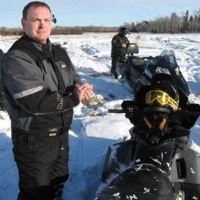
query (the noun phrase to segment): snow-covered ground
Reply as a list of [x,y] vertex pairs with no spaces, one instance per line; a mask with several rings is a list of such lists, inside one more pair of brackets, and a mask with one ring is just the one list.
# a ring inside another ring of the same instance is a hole
[[[108,73],[110,70],[111,60],[110,56],[111,44],[111,40],[114,34],[108,33],[88,33],[81,35],[52,36],[50,41],[60,43],[66,49],[82,79],[94,85],[94,91],[97,96],[104,98],[105,102],[101,102],[97,105],[87,106],[81,104],[76,107],[73,124],[69,133],[70,145],[70,159],[69,163],[70,169],[70,177],[64,188],[64,200],[93,200],[101,182],[101,175],[107,148],[111,144],[130,138],[129,134],[129,130],[133,125],[125,118],[124,114],[116,114],[108,113],[108,109],[115,108],[119,108],[122,101],[126,99],[133,99],[133,94],[121,83],[109,76],[104,75],[96,77],[92,76],[97,73]],[[192,93],[189,97],[190,101],[196,103],[200,103],[200,34],[139,34],[134,34],[128,35],[129,40],[138,44],[139,48],[139,52],[138,56],[154,56],[158,55],[164,50],[174,50],[179,65]],[[18,192],[18,175],[16,165],[13,159],[10,126],[10,121],[7,113],[0,111],[0,200],[15,200]],[[194,142],[193,147],[200,152],[200,121],[199,119],[191,131],[191,136]],[[0,37],[0,49],[6,52],[12,44],[18,38],[14,37]]]

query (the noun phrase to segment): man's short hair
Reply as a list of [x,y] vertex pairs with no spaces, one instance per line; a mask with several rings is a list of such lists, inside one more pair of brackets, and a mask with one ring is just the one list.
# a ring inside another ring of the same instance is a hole
[[49,9],[49,10],[51,14],[51,8],[46,3],[38,1],[33,1],[29,3],[24,7],[24,8],[22,12],[22,18],[25,19],[26,19],[28,14],[28,10],[32,7],[36,8],[39,7],[47,7],[45,8]]

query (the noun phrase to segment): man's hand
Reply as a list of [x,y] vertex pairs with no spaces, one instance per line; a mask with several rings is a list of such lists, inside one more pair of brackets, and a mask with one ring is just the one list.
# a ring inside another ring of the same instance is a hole
[[80,103],[81,102],[87,100],[93,96],[94,95],[93,90],[93,86],[87,83],[88,82],[82,82],[84,83],[76,84],[74,89],[74,93],[76,93],[79,98]]
[[127,45],[124,43],[122,44],[122,48],[126,48]]

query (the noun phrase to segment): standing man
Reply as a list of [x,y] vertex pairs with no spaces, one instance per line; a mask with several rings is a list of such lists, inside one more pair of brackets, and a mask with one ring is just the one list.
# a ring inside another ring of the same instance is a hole
[[3,60],[2,77],[3,84],[9,115],[10,115],[14,157],[17,164],[19,175],[19,189],[18,200],[56,200],[61,199],[63,186],[69,175],[68,168],[68,158],[69,154],[68,139],[68,133],[73,117],[73,107],[86,100],[93,95],[93,89],[91,85],[85,82],[81,84],[79,75],[77,74],[71,61],[65,50],[52,44],[49,39],[52,28],[52,13],[50,8],[46,3],[38,1],[34,1],[27,4],[24,8],[22,14],[22,26],[24,30],[24,35],[12,45]]
[[111,69],[111,75],[113,75],[115,79],[116,77],[117,79],[117,73],[116,71],[117,65],[123,57],[124,57],[126,53],[126,49],[127,45],[129,42],[128,37],[127,39],[126,34],[130,34],[129,30],[127,28],[123,27],[122,27],[118,29],[118,34],[113,37],[111,43],[112,48],[111,51],[112,64]]

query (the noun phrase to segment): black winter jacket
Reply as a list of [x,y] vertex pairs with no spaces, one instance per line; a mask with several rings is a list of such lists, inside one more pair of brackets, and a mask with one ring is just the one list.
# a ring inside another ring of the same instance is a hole
[[58,46],[51,44],[50,41],[45,45],[38,44],[26,36],[22,36],[18,41],[16,41],[3,58],[2,78],[5,95],[7,103],[7,107],[11,120],[12,128],[35,134],[41,134],[40,130],[45,134],[51,134],[51,130],[58,131],[68,129],[72,122],[73,110],[72,108],[79,103],[78,96],[73,93],[74,84],[79,83],[80,79],[79,75],[77,74],[71,61],[65,50]]
[[112,45],[111,54],[112,58],[114,56],[118,56],[122,57],[125,56],[126,52],[126,48],[123,48],[121,47],[123,43],[127,45],[129,42],[128,38],[124,35],[119,34],[115,35],[112,39],[111,44]]

